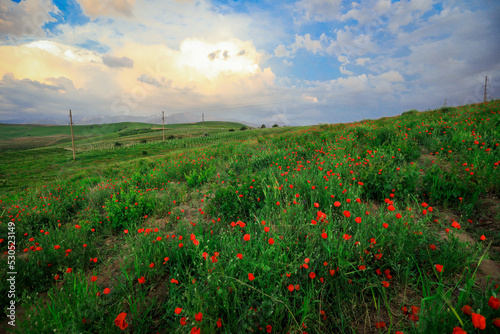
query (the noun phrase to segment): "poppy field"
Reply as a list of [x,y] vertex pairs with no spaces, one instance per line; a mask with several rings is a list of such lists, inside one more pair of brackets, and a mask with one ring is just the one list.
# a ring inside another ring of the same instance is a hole
[[[227,140],[203,140],[190,147],[152,143],[139,148],[82,152],[75,163],[58,149],[43,148],[35,160],[26,156],[3,153],[2,173],[16,180],[17,186],[0,191],[0,243],[2,250],[0,277],[1,308],[8,314],[10,284],[8,271],[15,271],[16,327],[1,322],[6,330],[19,333],[449,333],[500,333],[500,269],[498,265],[500,244],[500,100],[485,103],[419,112],[413,109],[395,117],[349,123],[246,131]],[[8,236],[15,235],[15,268],[9,268]],[[38,181],[21,177],[36,168]]]

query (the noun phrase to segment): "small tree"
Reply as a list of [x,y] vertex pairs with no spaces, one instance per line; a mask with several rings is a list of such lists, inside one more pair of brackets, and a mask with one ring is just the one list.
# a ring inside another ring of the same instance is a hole
[[261,128],[266,128],[265,124],[263,124],[262,123]]
[[239,129],[243,131],[247,129],[247,127],[245,126],[243,126]]
[[276,128],[274,127],[279,127],[279,125],[277,124],[275,124],[271,127]]

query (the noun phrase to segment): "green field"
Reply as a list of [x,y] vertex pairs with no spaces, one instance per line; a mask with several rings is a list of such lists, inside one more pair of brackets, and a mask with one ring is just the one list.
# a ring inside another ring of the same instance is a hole
[[[0,293],[7,297],[10,287],[7,272],[15,272],[18,333],[295,333],[449,333],[457,331],[499,333],[500,235],[500,100],[485,103],[420,112],[411,110],[396,117],[350,123],[313,126],[240,130],[242,123],[211,122],[166,126],[164,142],[159,125],[131,123],[76,127],[76,161],[67,138],[54,142],[40,140],[68,135],[68,127],[0,125],[0,241],[6,252],[10,236],[15,236],[15,257],[9,258],[7,251],[1,259]],[[0,304],[6,311],[10,298],[1,298]],[[15,138],[26,140],[16,147]]]
[[[163,139],[162,125],[130,122],[93,125],[77,125],[73,127],[75,142],[80,150],[90,149],[98,145],[102,146],[114,144],[118,141],[129,144],[138,143],[145,140],[150,141],[157,141]],[[32,125],[4,124],[0,123],[0,152],[8,150],[20,150],[44,147],[54,147],[71,148],[71,131],[70,126],[46,125]],[[229,129],[240,130],[244,125],[239,123],[227,122],[208,121],[203,124],[202,122],[185,124],[165,124],[165,136],[184,137],[202,136],[204,128],[205,133],[212,134],[228,131]]]

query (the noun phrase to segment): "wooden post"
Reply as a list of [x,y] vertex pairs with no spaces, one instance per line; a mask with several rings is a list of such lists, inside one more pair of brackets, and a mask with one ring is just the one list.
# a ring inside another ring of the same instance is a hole
[[71,131],[72,143],[73,155],[73,159],[76,160],[75,150],[74,141],[73,128],[72,117],[71,108],[69,111],[70,121]]
[[487,77],[486,75],[485,81],[484,96],[484,102],[488,101],[487,100]]
[[162,111],[162,115],[163,127],[163,143],[165,141],[164,130],[164,111]]

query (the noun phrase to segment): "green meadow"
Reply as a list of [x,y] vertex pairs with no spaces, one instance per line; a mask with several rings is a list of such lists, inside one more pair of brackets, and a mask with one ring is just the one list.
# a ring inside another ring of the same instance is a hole
[[409,110],[395,117],[341,124],[242,130],[243,124],[222,122],[166,125],[164,141],[161,125],[132,123],[74,126],[76,161],[73,157],[69,126],[0,125],[0,243],[4,252],[0,260],[0,295],[8,296],[13,287],[8,279],[15,275],[15,298],[0,298],[1,307],[8,315],[11,299],[16,305],[16,327],[11,327],[5,317],[0,326],[14,333],[453,333],[500,332],[500,256],[500,99],[486,103],[423,111]]

